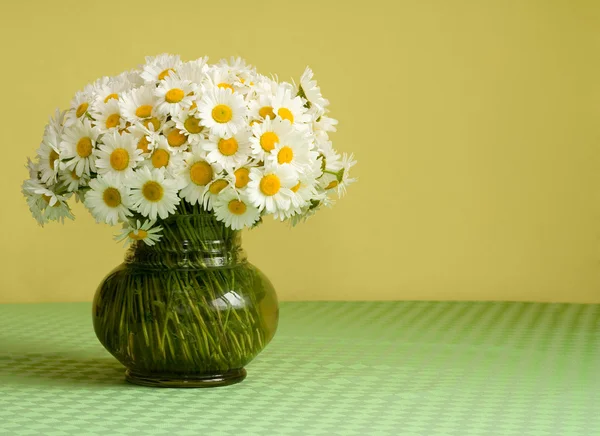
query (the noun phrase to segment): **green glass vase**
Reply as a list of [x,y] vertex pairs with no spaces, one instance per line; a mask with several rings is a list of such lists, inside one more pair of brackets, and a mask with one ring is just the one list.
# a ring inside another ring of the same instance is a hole
[[161,222],[163,238],[152,247],[140,241],[134,242],[126,253],[125,261],[108,274],[97,289],[93,303],[93,322],[96,335],[105,348],[126,367],[126,379],[135,384],[166,387],[207,387],[227,385],[242,381],[246,375],[245,367],[271,340],[277,328],[279,311],[276,293],[267,277],[247,261],[241,245],[241,233],[228,228],[208,213],[176,214]]

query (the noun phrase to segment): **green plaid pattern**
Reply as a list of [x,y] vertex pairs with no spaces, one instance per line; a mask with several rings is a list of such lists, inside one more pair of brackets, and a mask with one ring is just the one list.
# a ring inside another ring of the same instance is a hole
[[408,302],[282,302],[279,328],[274,340],[247,368],[249,377],[241,384],[211,389],[162,389],[133,386],[124,381],[123,367],[104,350],[93,334],[90,303],[65,303],[0,305],[0,435],[231,435],[400,435],[455,436],[484,435],[520,436],[573,435],[600,435],[600,305],[499,302]]

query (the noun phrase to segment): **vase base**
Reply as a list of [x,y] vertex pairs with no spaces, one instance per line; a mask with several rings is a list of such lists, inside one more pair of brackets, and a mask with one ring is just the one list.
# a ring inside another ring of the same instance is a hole
[[130,370],[126,370],[125,377],[128,382],[138,385],[146,386],[172,388],[199,388],[225,386],[241,382],[245,379],[247,373],[244,368],[232,370],[222,374],[202,375],[201,376],[169,374],[141,374]]

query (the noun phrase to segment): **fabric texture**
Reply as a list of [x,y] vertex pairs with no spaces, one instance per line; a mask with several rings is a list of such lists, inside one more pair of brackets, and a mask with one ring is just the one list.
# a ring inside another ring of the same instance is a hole
[[124,368],[104,350],[93,333],[90,303],[65,303],[0,305],[0,435],[307,435],[425,435],[430,436],[503,435],[600,435],[600,305],[499,302],[407,302],[281,302],[280,325],[273,342],[247,367],[248,377],[241,384],[211,389],[167,389],[140,387],[124,382]]

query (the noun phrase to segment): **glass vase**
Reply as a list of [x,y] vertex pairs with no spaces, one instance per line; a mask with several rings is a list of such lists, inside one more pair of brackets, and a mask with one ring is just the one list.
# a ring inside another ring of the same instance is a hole
[[161,222],[163,238],[152,246],[136,240],[127,251],[124,262],[108,274],[97,289],[93,303],[93,322],[96,335],[105,348],[126,367],[126,379],[135,384],[166,387],[207,387],[227,385],[242,381],[246,375],[245,367],[271,340],[277,328],[279,311],[276,294],[271,283],[261,271],[247,261],[245,253],[241,246],[241,233],[228,228],[208,213],[176,214]]

